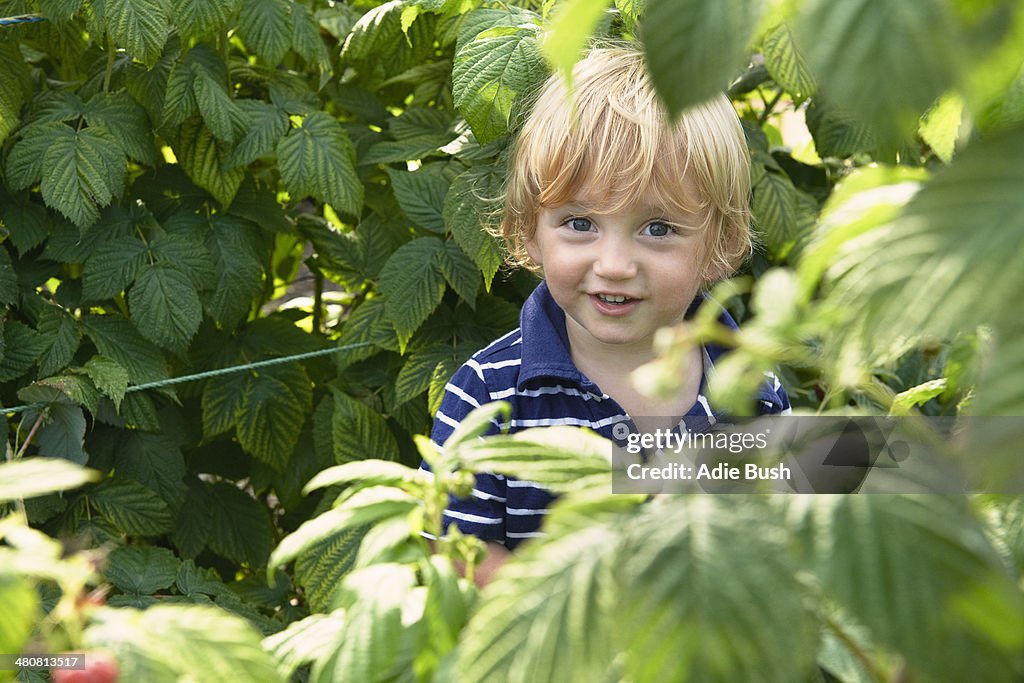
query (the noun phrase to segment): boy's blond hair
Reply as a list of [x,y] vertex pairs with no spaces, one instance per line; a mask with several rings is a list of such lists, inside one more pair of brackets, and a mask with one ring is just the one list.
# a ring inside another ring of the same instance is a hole
[[601,197],[599,206],[586,207],[597,212],[615,212],[648,191],[666,211],[700,216],[699,225],[681,226],[705,233],[702,278],[707,283],[730,275],[751,253],[749,197],[750,193],[749,154],[737,114],[723,94],[685,111],[673,125],[649,83],[642,54],[629,46],[594,48],[574,67],[572,102],[560,73],[549,77],[515,143],[500,230],[508,245],[512,262],[537,271],[524,246],[533,237],[539,208],[553,208],[577,199],[584,186]]

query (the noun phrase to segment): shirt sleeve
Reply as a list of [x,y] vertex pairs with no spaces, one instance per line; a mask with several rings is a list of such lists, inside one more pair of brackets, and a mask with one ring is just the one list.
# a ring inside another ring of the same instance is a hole
[[792,413],[791,403],[785,390],[777,376],[771,372],[765,372],[766,381],[760,390],[758,396],[758,415],[769,415],[773,414],[788,415]]
[[[464,499],[451,496],[443,517],[444,526],[454,523],[463,533],[470,534],[487,541],[507,542],[505,521],[507,484],[504,476],[486,473],[476,474],[476,483],[470,496]],[[469,361],[460,368],[446,386],[440,407],[435,417],[431,434],[432,441],[442,447],[459,423],[473,410],[490,401],[490,394],[479,368],[473,361]],[[497,434],[501,427],[494,421],[485,435]],[[430,469],[424,461],[419,468],[426,470]]]

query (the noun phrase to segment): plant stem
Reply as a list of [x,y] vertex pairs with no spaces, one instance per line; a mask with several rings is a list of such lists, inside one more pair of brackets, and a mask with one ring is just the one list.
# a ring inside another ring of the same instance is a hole
[[314,294],[313,317],[312,326],[314,333],[321,333],[323,321],[323,299],[324,277],[322,273],[317,270],[314,273]]
[[47,414],[47,412],[44,408],[40,413],[30,430],[15,456],[13,460],[20,460],[23,456],[38,429],[41,425]]
[[766,106],[758,120],[759,125],[763,126],[766,122],[769,116],[772,114],[775,107],[783,95],[783,91],[779,89],[772,100],[766,104]]
[[109,92],[113,68],[116,55],[116,50],[112,40],[109,34],[107,34],[107,61],[103,83],[103,92]]

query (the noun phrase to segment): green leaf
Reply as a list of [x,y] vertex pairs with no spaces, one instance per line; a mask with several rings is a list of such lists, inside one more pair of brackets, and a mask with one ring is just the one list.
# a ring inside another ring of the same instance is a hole
[[324,112],[314,112],[304,118],[301,126],[290,131],[276,146],[281,176],[294,201],[308,195],[329,204],[336,210],[359,216],[363,200],[363,186],[356,175],[354,165],[355,152],[344,129],[333,117]]
[[245,122],[246,133],[243,138],[239,141],[225,160],[225,168],[230,169],[235,167],[249,164],[273,152],[276,145],[289,129],[287,113],[279,107],[255,100],[246,99],[238,102],[237,105]]
[[267,637],[263,641],[263,648],[271,653],[277,662],[279,674],[287,679],[299,667],[317,659],[322,652],[330,651],[340,641],[345,623],[345,610],[336,610],[328,614],[316,613],[297,621],[293,621],[283,630]]
[[817,87],[816,82],[808,67],[804,58],[795,44],[789,26],[783,22],[769,31],[762,41],[762,50],[765,60],[765,68],[777,84],[793,97],[795,102],[802,102],[815,93]]
[[318,489],[340,484],[362,488],[365,487],[382,485],[402,487],[402,484],[413,482],[420,484],[424,483],[424,474],[420,471],[393,461],[374,459],[370,460],[360,460],[334,466],[320,472],[304,485],[303,492],[307,494]]
[[382,415],[365,404],[336,389],[332,391],[334,402],[331,427],[334,458],[336,462],[340,463],[371,458],[397,460],[399,453],[397,443]]
[[366,344],[361,346],[338,353],[336,357],[339,368],[343,368],[353,363],[370,357],[382,349],[398,351],[397,337],[394,327],[388,319],[384,300],[379,297],[365,300],[354,309],[344,323],[339,341],[339,346]]
[[439,259],[441,271],[449,285],[465,301],[475,310],[476,299],[481,285],[481,278],[480,269],[470,260],[462,249],[454,241],[445,241],[445,249]]
[[225,207],[229,206],[234,198],[244,176],[244,170],[240,168],[224,170],[226,153],[207,127],[199,119],[192,118],[182,126],[175,149],[175,153],[182,168],[191,180],[200,187],[206,190]]
[[797,237],[797,198],[796,191],[789,177],[784,173],[769,169],[763,174],[753,190],[752,210],[754,227],[763,238],[769,253],[773,259],[780,260],[792,249]]
[[506,133],[514,102],[546,75],[543,60],[537,44],[537,27],[528,25],[524,27],[499,27],[483,31],[456,53],[452,79],[455,104],[471,127],[478,141],[484,144]]
[[39,0],[39,6],[43,13],[49,18],[54,21],[63,22],[68,20],[84,6],[85,0]]
[[41,615],[39,600],[35,587],[26,578],[5,570],[0,573],[0,603],[4,604],[4,609],[0,614],[0,645],[7,653],[21,653]]
[[16,303],[18,299],[18,288],[17,273],[15,273],[10,256],[6,248],[0,248],[0,305],[11,305]]
[[19,127],[21,110],[30,90],[29,85],[28,72],[25,61],[17,47],[17,42],[0,47],[0,144]]
[[272,579],[274,570],[293,560],[312,545],[341,531],[358,528],[386,519],[408,513],[420,504],[418,500],[391,487],[373,487],[358,491],[338,506],[304,523],[293,533],[285,537],[270,556],[268,574]]
[[185,350],[198,329],[202,316],[202,307],[197,293],[188,275],[166,261],[144,266],[129,293],[128,303],[133,323],[146,338],[161,347],[179,353]]
[[[9,230],[11,242],[15,247],[20,255],[24,255],[28,251],[42,243],[49,235],[50,224],[48,215],[44,207],[34,203],[16,203],[12,202],[0,209],[0,219]],[[5,301],[4,296],[10,296],[15,290],[15,282],[5,280],[0,291],[5,293],[0,295],[0,301]],[[0,273],[0,278],[6,277]]]
[[40,181],[43,173],[45,154],[51,146],[71,132],[69,127],[58,121],[28,126],[20,132],[20,138],[11,148],[6,161],[6,179],[10,190],[20,190],[28,188]]
[[115,315],[90,315],[82,318],[82,326],[101,354],[110,358],[126,370],[133,383],[146,383],[166,379],[168,375],[167,361],[157,347],[142,337],[139,333],[125,318]]
[[142,240],[133,237],[108,241],[96,248],[85,263],[82,278],[82,295],[85,300],[102,300],[111,298],[128,288],[135,280],[146,261],[148,247]]
[[449,182],[438,174],[421,170],[410,172],[387,168],[387,172],[395,195],[404,213],[415,225],[435,233],[443,234],[445,229],[442,213],[445,198],[449,188]]
[[3,338],[3,354],[0,358],[0,381],[7,381],[18,378],[28,370],[47,349],[47,341],[38,332],[16,320],[6,320],[2,326]]
[[364,534],[361,529],[348,529],[328,537],[310,547],[297,558],[295,566],[295,582],[303,588],[311,610],[324,611],[330,608],[345,576],[353,568]]
[[93,96],[84,107],[83,114],[89,126],[101,128],[119,144],[128,157],[149,165],[157,165],[157,155],[147,112],[131,96],[124,92],[108,93],[101,92]]
[[106,28],[115,43],[126,48],[128,54],[148,65],[153,65],[161,54],[167,35],[169,27],[163,4],[157,0],[101,0]]
[[46,408],[47,417],[42,427],[36,432],[35,445],[41,456],[63,458],[80,465],[84,465],[88,459],[88,455],[83,448],[86,429],[86,421],[81,406],[62,401],[48,404]]
[[115,470],[118,474],[136,480],[154,491],[173,509],[177,509],[182,503],[186,495],[184,480],[186,472],[185,461],[179,444],[167,435],[148,433],[135,430],[124,433],[118,443],[114,459]]
[[208,36],[222,29],[236,12],[242,4],[242,0],[171,0],[172,17],[175,24],[184,38],[189,39]]
[[647,0],[615,0],[614,5],[619,12],[622,20],[628,31],[633,32],[637,21],[641,17]]
[[150,252],[157,262],[171,265],[182,271],[189,279],[195,289],[200,290],[209,288],[214,280],[215,275],[212,259],[202,243],[182,235],[164,235],[153,239],[150,245]]
[[297,365],[280,365],[260,370],[259,375],[251,379],[237,421],[238,440],[244,449],[263,462],[278,468],[284,465],[291,457],[306,415],[312,411],[312,386],[304,369]]
[[51,375],[67,366],[72,359],[79,346],[81,338],[81,331],[77,322],[73,317],[58,307],[47,307],[40,316],[38,330],[50,346],[39,360],[39,374],[43,376]]
[[672,116],[725,90],[728,84],[741,70],[745,63],[748,48],[761,15],[761,3],[754,0],[738,0],[731,2],[715,2],[711,0],[649,0],[641,24],[650,79]]
[[[905,659],[909,672],[923,678],[956,679],[965,675],[991,681],[1012,681],[1024,634],[1024,600],[1014,578],[1009,577],[979,524],[973,519],[960,499],[931,496],[812,496],[793,507],[816,560],[813,570],[827,595],[870,631],[874,640],[894,649]],[[979,629],[964,610],[973,602],[1003,618],[1003,632],[1010,636],[1009,643]],[[961,642],[965,647],[935,649],[934,642]]]
[[239,17],[238,31],[243,41],[249,49],[271,66],[279,64],[291,45],[292,31],[291,3],[280,0],[246,0],[242,5]]
[[267,509],[244,491],[227,482],[219,482],[212,485],[210,505],[212,521],[208,543],[210,549],[233,562],[246,563],[253,568],[264,566],[273,546],[273,530]]
[[816,97],[807,109],[806,116],[807,126],[814,140],[817,152],[822,158],[831,157],[843,158],[852,156],[860,152],[867,152],[875,146],[874,138],[866,127],[855,120],[848,114],[820,101]]
[[564,75],[566,79],[571,79],[572,68],[582,55],[587,43],[608,8],[609,0],[570,0],[560,5],[552,18],[550,30],[546,35],[541,46],[542,52],[552,66]]
[[476,264],[483,274],[485,286],[488,290],[503,260],[502,252],[497,241],[487,232],[487,227],[493,224],[492,208],[502,183],[502,170],[489,165],[480,165],[472,168],[461,174],[453,181],[444,205],[444,220],[455,241]]
[[215,285],[207,296],[207,306],[211,316],[225,328],[234,327],[248,315],[254,300],[261,291],[264,276],[261,258],[257,245],[257,236],[255,228],[250,222],[219,214],[211,220],[211,229],[206,238],[206,246],[213,258],[216,275]]
[[283,680],[276,672],[273,660],[260,646],[260,635],[248,620],[215,607],[194,605],[156,605],[145,610],[125,609],[103,609],[96,612],[84,634],[83,643],[88,649],[103,649],[111,652],[118,662],[119,676],[126,680],[144,680],[151,683],[172,683],[183,680],[232,680],[275,683]]
[[131,480],[108,480],[98,485],[88,493],[88,500],[97,511],[123,533],[130,535],[151,536],[157,535],[170,531],[172,519],[166,503],[150,489],[142,484]]
[[206,381],[202,397],[202,411],[203,433],[206,438],[213,438],[235,427],[238,415],[245,403],[247,392],[251,390],[250,384],[251,380],[247,374],[241,373],[233,373],[215,381]]
[[152,546],[123,546],[112,551],[108,556],[105,577],[115,586],[122,591],[139,595],[149,595],[170,587],[174,582],[179,568],[180,562],[169,549]]
[[63,126],[64,130],[52,140],[43,157],[43,175],[40,186],[43,198],[47,205],[57,210],[81,228],[91,224],[100,216],[97,206],[105,206],[123,191],[126,169],[126,160],[122,148],[111,135],[103,129],[90,127],[76,133],[69,127]]
[[394,326],[402,349],[407,344],[412,335],[440,303],[445,289],[444,277],[441,271],[439,262],[445,243],[435,237],[421,237],[407,243],[395,251],[382,270],[380,276],[380,289],[384,296],[387,316]]
[[[1014,152],[1024,144],[1024,130],[1010,131],[986,138],[963,151],[949,167],[943,168],[913,197],[897,220],[883,223],[847,242],[833,261],[829,274],[834,284],[827,300],[839,310],[851,305],[859,318],[857,338],[867,348],[885,348],[879,341],[920,335],[951,336],[980,324],[1012,325],[1017,317],[1012,307],[1005,306],[1024,290],[1024,275],[1018,269],[1002,267],[1021,250],[1019,235],[1024,234],[1024,196],[1018,191],[1024,181],[1024,172]],[[973,226],[968,239],[962,231],[965,224]]]
[[326,46],[320,34],[320,25],[309,8],[302,4],[294,2],[290,3],[292,24],[291,46],[307,63],[316,64],[322,72],[330,71],[330,60]]
[[951,18],[947,4],[933,0],[893,5],[883,0],[855,0],[838,4],[824,0],[816,0],[803,10],[794,28],[798,44],[813,72],[827,78],[827,98],[867,125],[877,141],[888,148],[896,146],[911,135],[921,114],[944,92],[954,84],[959,61],[965,57],[961,38]]
[[219,142],[232,143],[236,137],[236,121],[240,127],[242,123],[241,115],[225,86],[224,81],[214,76],[208,71],[200,69],[194,69],[195,79],[192,85],[196,101],[200,114],[208,129]]
[[395,404],[399,405],[420,395],[428,390],[436,367],[441,361],[452,358],[452,350],[450,344],[435,344],[423,349],[412,351],[403,365],[395,381]]
[[959,137],[964,110],[964,100],[956,94],[946,94],[935,105],[924,117],[919,128],[919,133],[921,137],[941,160],[948,164],[952,159],[956,143]]
[[102,355],[96,355],[84,364],[84,370],[96,387],[111,399],[114,404],[116,410],[118,410],[127,390],[129,382],[128,372],[119,364],[115,361]]
[[5,502],[36,497],[53,492],[71,490],[100,477],[99,473],[59,458],[30,457],[15,461],[0,463],[0,502]]
[[188,558],[196,558],[206,547],[214,523],[211,484],[193,478],[186,482],[187,494],[174,519],[171,537],[181,556]]

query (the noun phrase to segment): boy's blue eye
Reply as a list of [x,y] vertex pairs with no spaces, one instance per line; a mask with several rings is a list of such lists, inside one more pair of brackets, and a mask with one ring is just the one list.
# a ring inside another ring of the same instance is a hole
[[658,221],[653,221],[644,227],[644,234],[645,234],[655,237],[666,237],[674,232],[672,228],[666,223]]
[[567,221],[568,227],[575,231],[582,232],[586,232],[592,230],[592,223],[589,219],[583,218],[572,218]]

